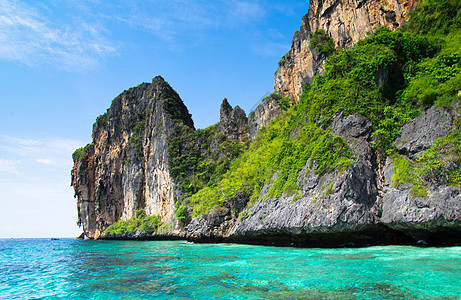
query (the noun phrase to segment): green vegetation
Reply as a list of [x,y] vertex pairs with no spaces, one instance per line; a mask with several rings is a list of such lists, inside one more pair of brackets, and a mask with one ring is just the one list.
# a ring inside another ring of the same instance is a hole
[[160,98],[163,104],[164,109],[170,116],[173,120],[177,122],[185,125],[193,128],[193,123],[191,118],[191,114],[188,112],[187,108],[182,101],[176,91],[174,91],[166,82],[162,82],[162,86],[164,90]]
[[107,113],[105,113],[97,117],[96,121],[99,126],[105,126],[107,122]]
[[461,0],[425,0],[422,4],[418,5],[414,10],[410,12],[410,20],[405,28],[411,32],[421,34],[446,34],[461,28]]
[[279,66],[284,66],[286,62],[286,61],[291,59],[291,55],[288,53],[290,52],[286,53],[287,54],[283,55],[281,59],[278,63]]
[[90,147],[94,146],[94,144],[92,143],[90,144],[88,144],[84,147],[78,148],[77,151],[76,149],[72,155],[73,161],[75,162],[83,160],[87,155],[88,150],[89,152]]
[[[360,41],[356,46],[330,57],[325,66],[325,71],[322,75],[315,78],[313,84],[306,88],[305,97],[309,99],[309,117],[313,120],[321,123],[323,127],[327,127],[333,115],[340,110],[344,110],[348,114],[360,114],[370,119],[376,127],[373,136],[375,146],[381,159],[386,155],[392,152],[392,143],[400,133],[399,128],[408,120],[415,117],[423,110],[433,104],[450,105],[459,100],[457,94],[461,85],[458,55],[459,49],[459,33],[453,33],[443,39],[439,37],[420,36],[407,32],[397,31],[393,32],[385,28],[379,28],[372,36]],[[440,44],[446,46],[441,49]]]
[[461,130],[454,130],[449,136],[438,139],[435,145],[431,148],[426,150],[416,161],[412,161],[403,156],[394,156],[394,175],[392,180],[396,186],[403,184],[411,184],[412,187],[410,191],[414,197],[422,197],[427,195],[426,187],[430,184],[446,184],[458,187],[461,187]]
[[336,50],[334,41],[325,30],[321,29],[317,29],[314,33],[310,41],[309,47],[312,49],[316,50],[320,55],[324,55],[327,57],[333,54]]
[[445,39],[438,41],[444,45],[444,47],[437,56],[426,60],[417,65],[409,66],[410,70],[406,75],[409,82],[408,87],[402,92],[402,97],[411,101],[420,103],[424,105],[432,105],[434,104],[439,106],[448,107],[457,101],[459,97],[457,94],[461,86],[461,32],[450,33]]
[[138,209],[133,217],[127,220],[120,220],[115,223],[111,225],[105,230],[104,234],[105,236],[112,235],[121,235],[129,233],[135,233],[138,229],[143,231],[149,234],[155,234],[157,231],[163,224],[159,216],[153,215],[147,216],[144,209]]
[[[385,28],[379,28],[372,36],[360,41],[357,45],[330,58],[325,65],[325,72],[315,78],[313,83],[305,94],[306,97],[311,98],[309,107],[311,120],[322,118],[322,125],[328,125],[333,115],[341,109],[348,113],[357,113],[369,118],[376,125],[382,120],[383,112],[386,106],[391,106],[395,109],[402,107],[407,112],[408,105],[399,97],[400,90],[405,87],[405,71],[408,65],[413,65],[428,57],[434,56],[438,50],[434,42],[427,38],[417,36],[407,33],[393,32]],[[409,107],[416,110],[416,107]]]
[[[96,122],[98,125],[99,126],[105,126],[107,123],[107,116],[110,112],[110,108],[108,108],[106,112],[103,114],[97,117]],[[114,102],[116,98],[111,102]]]
[[272,94],[267,97],[275,100],[280,107],[284,110],[286,110],[292,105],[293,101],[287,97],[285,97],[280,94],[276,92],[273,92]]
[[175,211],[177,219],[180,220],[182,220],[186,218],[186,206],[182,205],[177,205],[176,207],[176,211]]
[[190,196],[206,186],[215,186],[223,174],[227,172],[232,161],[246,148],[246,144],[235,141],[228,140],[226,136],[218,131],[217,124],[207,128],[194,131],[187,126],[181,125],[176,125],[173,137],[170,139],[168,148],[170,172],[175,180],[181,183],[181,188],[186,197]]

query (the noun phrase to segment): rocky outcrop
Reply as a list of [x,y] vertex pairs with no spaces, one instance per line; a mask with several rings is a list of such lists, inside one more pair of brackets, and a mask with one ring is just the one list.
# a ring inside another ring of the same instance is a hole
[[281,115],[283,110],[278,103],[277,99],[273,94],[264,98],[258,106],[251,112],[247,118],[244,110],[238,106],[232,107],[226,98],[222,102],[220,110],[220,114],[219,131],[225,135],[228,139],[243,142],[246,138],[253,139],[255,138],[260,129],[268,125],[271,120]]
[[225,98],[221,104],[220,113],[220,122],[219,124],[220,132],[224,134],[228,139],[232,140],[236,140],[243,141],[247,136],[246,128],[248,121],[244,110],[237,106],[233,108],[228,102],[229,101]]
[[357,163],[353,165],[351,169],[345,172],[336,171],[321,177],[315,174],[315,164],[309,169],[310,161],[298,175],[299,189],[302,198],[296,200],[297,195],[272,199],[262,197],[250,210],[250,216],[242,220],[235,229],[234,236],[250,237],[255,238],[271,232],[286,233],[293,238],[297,235],[304,239],[303,244],[313,243],[312,239],[317,240],[316,235],[320,233],[327,233],[333,235],[341,232],[360,231],[369,225],[375,223],[377,207],[377,190],[374,169],[369,160],[373,155],[367,141],[371,133],[371,123],[363,117],[357,116],[345,117],[343,113],[336,115],[331,130],[343,136],[351,143],[364,144],[356,148]]
[[408,156],[413,159],[417,159],[421,155],[423,151],[433,146],[438,138],[447,136],[453,128],[452,123],[452,116],[447,110],[440,108],[432,107],[423,114],[416,118],[406,123],[402,128],[400,137],[397,138],[394,144],[400,152]]
[[131,218],[137,209],[143,208],[148,215],[159,215],[164,223],[174,227],[175,199],[180,198],[181,194],[170,174],[168,166],[168,140],[177,126],[185,126],[193,128],[193,122],[187,109],[178,95],[161,77],[155,77],[151,83],[145,83],[125,91],[114,99],[106,114],[99,117],[93,127],[93,142],[84,149],[79,149],[80,155],[74,155],[74,166],[72,170],[72,182],[77,200],[79,222],[82,226],[86,237],[98,239],[107,227],[118,220]]
[[323,29],[333,39],[336,46],[341,48],[350,47],[380,26],[384,26],[394,29],[407,21],[409,11],[416,5],[416,0],[355,0],[351,1],[335,0],[312,0],[310,4],[309,11],[302,19],[300,30],[296,32],[293,38],[292,47],[279,63],[275,76],[274,90],[292,98],[298,100],[304,83],[310,83],[315,75],[322,71],[322,67],[326,56],[309,47],[310,42],[316,30]]
[[392,184],[392,178],[394,174],[394,166],[390,158],[386,161],[385,174],[385,186],[382,197],[382,213],[381,221],[386,227],[403,232],[417,241],[422,240],[429,243],[452,242],[459,242],[461,234],[461,190],[452,186],[442,185],[430,185],[428,188],[428,194],[424,197],[413,197],[410,192],[411,185],[402,185],[397,187]]
[[[315,175],[316,163],[310,169],[308,161],[298,177],[300,194],[275,198],[265,198],[270,186],[263,187],[262,197],[250,208],[246,212],[242,212],[240,218],[233,218],[229,212],[225,215],[220,216],[223,222],[219,223],[209,221],[209,216],[205,216],[186,227],[186,237],[198,240],[223,239],[253,243],[266,243],[308,245],[338,245],[350,242],[360,243],[373,241],[376,237],[371,233],[376,232],[376,221],[379,217],[380,211],[374,166],[371,160],[374,156],[368,142],[372,129],[371,123],[366,119],[360,116],[345,116],[342,112],[334,117],[332,131],[346,138],[350,144],[356,145],[355,150],[357,162],[351,169],[345,172],[336,171],[323,176]],[[352,237],[358,232],[362,232],[357,238]]]

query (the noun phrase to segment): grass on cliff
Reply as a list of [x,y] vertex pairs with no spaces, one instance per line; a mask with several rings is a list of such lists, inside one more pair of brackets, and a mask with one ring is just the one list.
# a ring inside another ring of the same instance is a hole
[[86,157],[88,152],[90,148],[90,147],[94,145],[93,143],[89,144],[88,144],[84,147],[79,148],[73,152],[72,156],[74,163],[80,161],[82,161]]
[[140,209],[135,211],[135,216],[127,220],[120,220],[111,225],[105,230],[104,235],[106,236],[121,235],[129,233],[133,234],[138,230],[144,231],[148,234],[154,234],[163,224],[160,217],[156,215],[147,216],[144,209]]
[[317,29],[313,34],[311,39],[310,42],[309,46],[311,49],[315,49],[320,55],[323,55],[327,57],[335,53],[336,49],[335,47],[335,43],[332,37],[323,29]]
[[[261,189],[271,183],[267,196],[298,195],[298,176],[301,169],[306,165],[319,175],[348,168],[353,162],[349,147],[342,138],[332,135],[328,128],[334,114],[341,110],[348,114],[360,114],[371,120],[375,127],[372,143],[380,160],[395,152],[393,142],[400,134],[400,126],[432,105],[436,105],[454,109],[459,106],[461,81],[460,63],[461,39],[458,20],[447,21],[445,15],[433,14],[459,4],[459,0],[443,1],[427,0],[423,9],[416,10],[406,28],[394,32],[385,28],[379,28],[373,35],[358,42],[355,46],[332,55],[326,62],[324,74],[315,77],[312,84],[306,86],[299,102],[286,110],[283,115],[261,130],[248,149],[231,163],[229,169],[215,185],[204,187],[187,199],[195,217],[208,212],[215,207],[227,205],[237,193],[246,196],[252,205],[261,195]],[[460,174],[446,159],[441,150],[448,142],[442,140],[418,162],[431,167],[423,167],[420,171],[425,181],[436,180],[459,185]],[[438,27],[427,31],[428,13]],[[459,143],[459,135],[455,133],[448,138],[452,146]],[[453,159],[452,163],[459,165],[459,160]],[[420,189],[415,194],[425,193]]]

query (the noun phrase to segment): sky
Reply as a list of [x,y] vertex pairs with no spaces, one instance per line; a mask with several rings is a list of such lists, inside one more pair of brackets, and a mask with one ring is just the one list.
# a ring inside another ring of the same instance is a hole
[[0,0],[0,238],[21,237],[76,237],[82,232],[76,225],[77,217],[76,201],[70,180],[73,151],[91,142],[91,130],[97,116],[105,112],[114,98],[123,91],[160,75],[177,91],[192,115],[196,128],[204,128],[219,121],[219,110],[222,100],[226,97],[232,106],[238,105],[248,113],[268,94],[273,91],[274,75],[279,59],[290,49],[293,34],[301,26],[301,19],[308,9],[308,0],[216,0],[212,1],[172,0],[78,0]]

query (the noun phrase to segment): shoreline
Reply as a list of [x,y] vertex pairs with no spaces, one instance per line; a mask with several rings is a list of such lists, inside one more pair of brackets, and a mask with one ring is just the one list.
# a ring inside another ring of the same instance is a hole
[[412,241],[407,240],[395,241],[380,241],[365,243],[361,242],[333,243],[307,243],[304,241],[285,241],[285,242],[267,239],[256,239],[218,238],[208,238],[192,239],[181,236],[151,235],[149,236],[138,237],[128,236],[102,237],[95,239],[88,238],[84,240],[92,240],[96,241],[100,240],[105,241],[182,241],[190,243],[205,244],[229,244],[252,245],[275,247],[317,248],[363,248],[377,246],[404,246],[427,247],[454,247],[461,246],[461,241],[448,241],[428,242],[424,240]]

